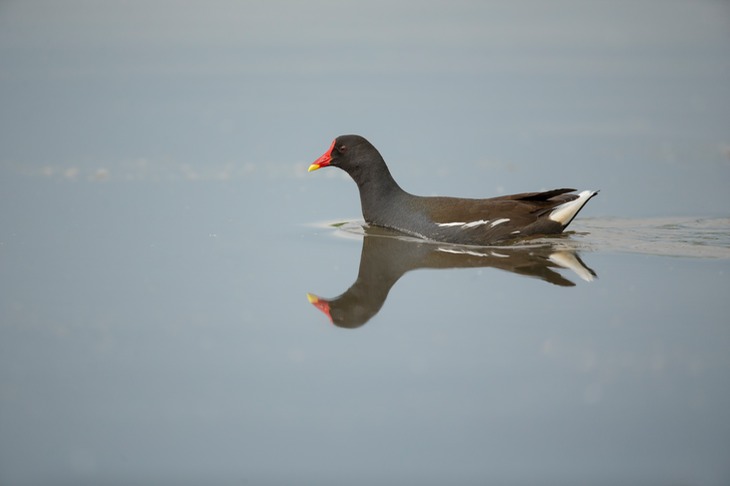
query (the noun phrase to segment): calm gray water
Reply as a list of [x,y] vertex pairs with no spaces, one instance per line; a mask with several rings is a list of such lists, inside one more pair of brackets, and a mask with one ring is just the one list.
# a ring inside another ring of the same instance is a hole
[[[722,2],[453,2],[449,3],[369,2],[365,5],[314,2],[101,3],[76,1],[2,2],[0,11],[0,485],[199,484],[564,484],[725,485],[730,481],[730,184],[730,8]],[[564,235],[495,248],[464,248],[416,241],[362,226],[355,184],[333,168],[306,174],[306,168],[340,133],[361,132],[381,150],[401,186],[414,193],[477,197],[566,186],[601,190]]]

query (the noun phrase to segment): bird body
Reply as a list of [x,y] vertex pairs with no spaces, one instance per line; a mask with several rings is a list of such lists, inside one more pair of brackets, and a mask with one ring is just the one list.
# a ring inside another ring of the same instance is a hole
[[328,166],[337,167],[347,172],[358,185],[363,216],[367,223],[393,229],[409,235],[435,241],[468,245],[487,245],[529,236],[561,233],[597,191],[583,191],[577,194],[574,189],[565,188],[480,199],[435,196],[429,197],[413,195],[402,189],[393,178],[383,158],[374,146],[360,135],[343,135],[335,139],[329,149],[309,167],[309,171]]

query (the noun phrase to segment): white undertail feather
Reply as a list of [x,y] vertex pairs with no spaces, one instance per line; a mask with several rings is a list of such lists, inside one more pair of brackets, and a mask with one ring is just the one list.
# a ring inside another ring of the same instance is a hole
[[552,220],[566,226],[570,223],[575,216],[591,197],[593,197],[598,192],[586,190],[579,193],[577,198],[562,204],[553,209],[549,217]]

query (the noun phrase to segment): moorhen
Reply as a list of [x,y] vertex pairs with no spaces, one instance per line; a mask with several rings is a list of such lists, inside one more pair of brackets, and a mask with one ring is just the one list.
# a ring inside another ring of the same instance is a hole
[[337,167],[347,172],[358,185],[363,216],[367,223],[393,229],[409,235],[429,240],[464,245],[488,245],[533,235],[544,235],[561,233],[583,207],[598,191],[584,191],[572,195],[575,190],[566,188],[481,199],[473,199],[449,197],[426,197],[413,195],[403,190],[394,180],[382,156],[372,144],[360,135],[343,135],[336,138],[326,152],[309,166],[308,172],[329,166]]

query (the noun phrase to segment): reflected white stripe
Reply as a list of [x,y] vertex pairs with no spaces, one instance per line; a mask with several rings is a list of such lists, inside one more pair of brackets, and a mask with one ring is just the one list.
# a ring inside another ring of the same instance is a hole
[[484,252],[480,252],[473,250],[467,250],[463,249],[451,248],[440,247],[436,250],[446,253],[454,254],[459,255],[465,255],[481,257],[489,257],[491,256],[501,258],[509,258],[509,255],[498,253],[494,251]]

